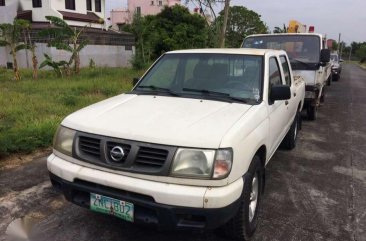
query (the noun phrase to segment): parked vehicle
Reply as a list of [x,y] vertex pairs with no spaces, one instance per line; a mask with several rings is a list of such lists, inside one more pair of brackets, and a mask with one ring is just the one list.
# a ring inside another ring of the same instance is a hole
[[113,215],[130,222],[154,225],[162,229],[214,229],[222,226],[228,235],[242,240],[252,236],[256,228],[264,188],[265,166],[281,143],[289,149],[295,148],[299,124],[299,113],[303,107],[305,92],[305,84],[302,78],[294,78],[286,52],[274,50],[234,49],[205,49],[167,52],[159,58],[137,83],[131,92],[119,95],[75,112],[63,120],[55,136],[53,154],[48,158],[47,163],[52,184],[63,192],[68,201],[97,212]]
[[341,73],[342,69],[342,65],[340,64],[344,61],[341,59],[340,59],[337,53],[332,53],[330,57],[331,61],[332,79],[334,81],[338,81],[340,78]]
[[305,107],[307,111],[308,119],[313,120],[317,119],[317,112],[320,102],[324,102],[325,92],[324,85],[330,85],[332,80],[330,60],[330,50],[326,49],[325,40],[320,34],[310,33],[288,33],[284,34],[271,34],[253,35],[246,37],[241,47],[248,48],[277,49],[281,49],[286,51],[290,59],[291,65],[295,76],[302,76],[306,82],[306,88]]

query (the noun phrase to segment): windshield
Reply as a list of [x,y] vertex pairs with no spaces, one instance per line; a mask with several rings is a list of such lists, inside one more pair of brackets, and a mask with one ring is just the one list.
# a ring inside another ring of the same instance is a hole
[[320,58],[320,40],[318,36],[296,35],[280,35],[274,36],[268,35],[270,36],[257,36],[249,37],[244,40],[243,47],[246,48],[273,49],[285,50],[288,55],[293,69],[298,70],[305,70],[317,68]]
[[334,54],[331,55],[331,60],[334,62],[338,62],[338,55]]
[[196,53],[179,53],[175,54],[166,54],[152,67],[135,88],[134,91],[150,94],[165,94],[203,98],[235,102],[236,101],[248,103],[251,102],[257,102],[261,99],[262,71],[262,56],[226,54]]

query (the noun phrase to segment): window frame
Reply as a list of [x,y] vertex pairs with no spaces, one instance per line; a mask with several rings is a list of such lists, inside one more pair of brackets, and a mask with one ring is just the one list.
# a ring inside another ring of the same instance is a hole
[[76,3],[75,1],[77,0],[65,0],[65,9],[70,10],[76,10]]
[[0,6],[5,6],[5,0],[0,0]]
[[92,0],[86,0],[86,7],[87,11],[93,11],[92,8]]
[[32,8],[42,8],[42,0],[32,0]]
[[141,6],[137,6],[136,9],[136,14],[139,16],[141,16]]
[[102,1],[100,0],[95,0],[94,4],[95,2],[95,12],[102,12]]

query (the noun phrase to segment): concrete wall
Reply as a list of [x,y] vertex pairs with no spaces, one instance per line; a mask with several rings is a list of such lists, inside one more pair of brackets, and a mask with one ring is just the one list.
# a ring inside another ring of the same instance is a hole
[[[126,67],[130,66],[130,61],[132,57],[135,52],[135,48],[133,46],[132,50],[125,50],[125,46],[116,46],[94,45],[88,45],[80,52],[81,67],[88,67],[91,58],[96,64],[96,66],[117,67]],[[37,49],[36,54],[38,59],[39,65],[44,59],[44,53],[51,55],[54,61],[66,60],[68,61],[71,55],[70,53],[62,50],[58,50],[55,48],[49,48],[46,43],[37,43]],[[31,53],[24,50],[22,50],[17,53],[17,57],[18,63],[20,68],[31,68],[32,64]],[[0,66],[6,66],[6,62],[13,62],[12,57],[9,50],[3,47],[0,47]]]

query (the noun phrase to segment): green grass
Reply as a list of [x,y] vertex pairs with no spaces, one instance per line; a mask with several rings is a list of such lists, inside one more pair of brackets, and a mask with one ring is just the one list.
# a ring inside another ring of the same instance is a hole
[[40,77],[38,80],[32,80],[32,74],[30,70],[21,70],[22,80],[17,82],[13,80],[13,73],[9,70],[0,69],[0,157],[13,153],[27,153],[41,147],[47,147],[51,145],[54,133],[57,127],[65,116],[81,108],[115,95],[128,91],[132,88],[132,78],[141,76],[143,72],[125,68],[97,68],[95,69],[82,69],[80,75],[70,77],[58,78],[50,71],[42,71],[39,73]]

